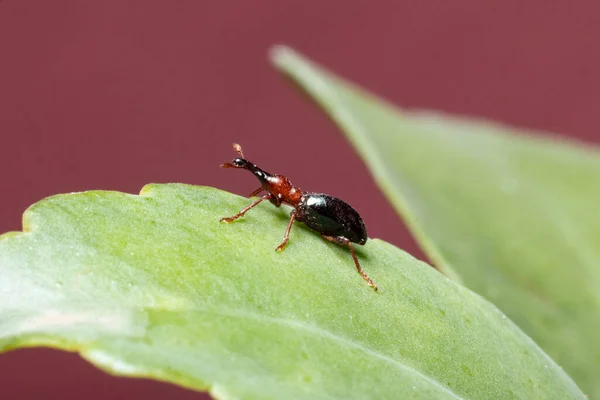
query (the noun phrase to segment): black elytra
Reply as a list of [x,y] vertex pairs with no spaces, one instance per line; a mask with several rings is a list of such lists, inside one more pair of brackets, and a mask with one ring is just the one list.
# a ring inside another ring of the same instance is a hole
[[338,238],[344,238],[352,242],[363,246],[367,240],[367,235],[366,228],[362,219],[358,213],[350,205],[338,198],[326,194],[316,193],[304,193],[301,198],[296,209],[297,214],[296,219],[304,223],[312,229],[324,235]]
[[362,219],[356,210],[340,199],[326,194],[318,193],[304,193],[296,187],[284,176],[269,173],[245,159],[240,144],[234,144],[234,150],[242,157],[233,159],[232,162],[221,164],[222,168],[235,168],[248,170],[260,181],[261,186],[248,196],[252,197],[264,191],[268,193],[252,203],[233,216],[221,218],[221,222],[229,223],[241,217],[248,211],[264,200],[268,200],[278,208],[283,202],[293,207],[288,225],[282,243],[275,249],[281,252],[289,241],[289,234],[295,220],[302,222],[312,229],[320,233],[324,239],[349,248],[358,272],[368,284],[378,291],[378,287],[361,268],[352,243],[363,245],[367,242],[366,228]]

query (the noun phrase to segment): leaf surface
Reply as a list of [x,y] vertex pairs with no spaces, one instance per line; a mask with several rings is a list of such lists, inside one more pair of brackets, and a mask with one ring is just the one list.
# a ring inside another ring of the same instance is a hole
[[119,375],[153,377],[200,390],[209,389],[219,399],[317,398],[338,399],[583,398],[575,384],[527,337],[491,304],[400,250],[380,240],[370,240],[358,253],[364,268],[380,286],[379,294],[370,289],[356,272],[347,249],[331,244],[300,224],[294,228],[289,246],[281,254],[274,251],[286,226],[288,212],[263,203],[240,220],[229,225],[219,223],[219,217],[234,214],[250,200],[211,188],[173,184],[146,186],[140,195],[98,191],[54,196],[32,206],[24,216],[24,233],[10,233],[0,237],[0,350],[43,345],[75,351],[103,369]]
[[539,134],[486,121],[463,119],[426,111],[403,111],[317,66],[291,50],[281,47],[273,51],[273,62],[312,97],[345,132],[398,212],[403,216],[426,252],[439,269],[460,281],[495,304],[529,335],[593,397],[600,397],[600,279],[600,215],[597,211],[600,203],[600,155],[597,149],[544,137]]

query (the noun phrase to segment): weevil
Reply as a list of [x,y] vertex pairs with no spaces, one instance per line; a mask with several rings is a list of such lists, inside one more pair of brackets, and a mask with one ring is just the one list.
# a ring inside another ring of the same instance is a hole
[[302,222],[320,234],[322,238],[332,242],[349,248],[357,270],[369,286],[378,291],[378,286],[372,281],[360,266],[353,244],[364,245],[367,241],[367,234],[365,225],[361,217],[355,209],[341,199],[322,193],[304,192],[292,184],[287,177],[269,173],[244,158],[242,147],[238,144],[233,144],[234,149],[240,157],[234,159],[228,163],[221,164],[221,168],[233,168],[249,170],[259,181],[261,186],[251,193],[248,197],[256,196],[263,191],[267,193],[234,215],[229,217],[221,218],[221,222],[230,223],[243,216],[251,209],[266,199],[277,207],[287,204],[293,207],[288,225],[284,234],[283,241],[276,247],[276,251],[282,251],[288,243],[291,229],[295,221]]

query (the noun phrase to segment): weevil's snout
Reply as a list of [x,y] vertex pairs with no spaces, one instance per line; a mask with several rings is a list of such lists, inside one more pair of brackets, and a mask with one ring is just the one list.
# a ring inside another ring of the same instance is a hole
[[231,163],[227,163],[221,164],[222,169],[223,168],[245,168],[249,165],[248,161],[242,158],[234,158]]

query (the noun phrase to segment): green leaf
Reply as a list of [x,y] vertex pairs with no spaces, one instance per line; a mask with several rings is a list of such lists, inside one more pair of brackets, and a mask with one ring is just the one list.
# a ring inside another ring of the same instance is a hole
[[364,268],[381,287],[378,293],[369,288],[356,272],[348,250],[325,241],[301,224],[294,227],[288,247],[281,254],[274,251],[287,224],[288,212],[264,203],[230,225],[219,223],[219,217],[233,214],[250,201],[215,189],[173,184],[146,186],[140,196],[100,191],[55,196],[33,205],[24,216],[24,233],[11,233],[0,237],[0,350],[42,345],[76,351],[102,369],[121,375],[153,377],[197,389],[210,389],[218,399],[304,398],[308,399],[461,398],[583,398],[583,394],[563,371],[493,305],[400,250],[380,240],[370,240],[358,253]]
[[441,270],[447,273],[456,269],[465,285],[494,303],[513,320],[562,366],[593,397],[600,397],[600,268],[600,215],[597,211],[600,200],[600,157],[597,150],[562,141],[542,138],[539,134],[484,121],[461,119],[431,112],[405,112],[329,73],[286,48],[277,48],[273,54],[275,64],[305,90],[345,132],[363,158],[392,203],[403,216],[428,255]]

